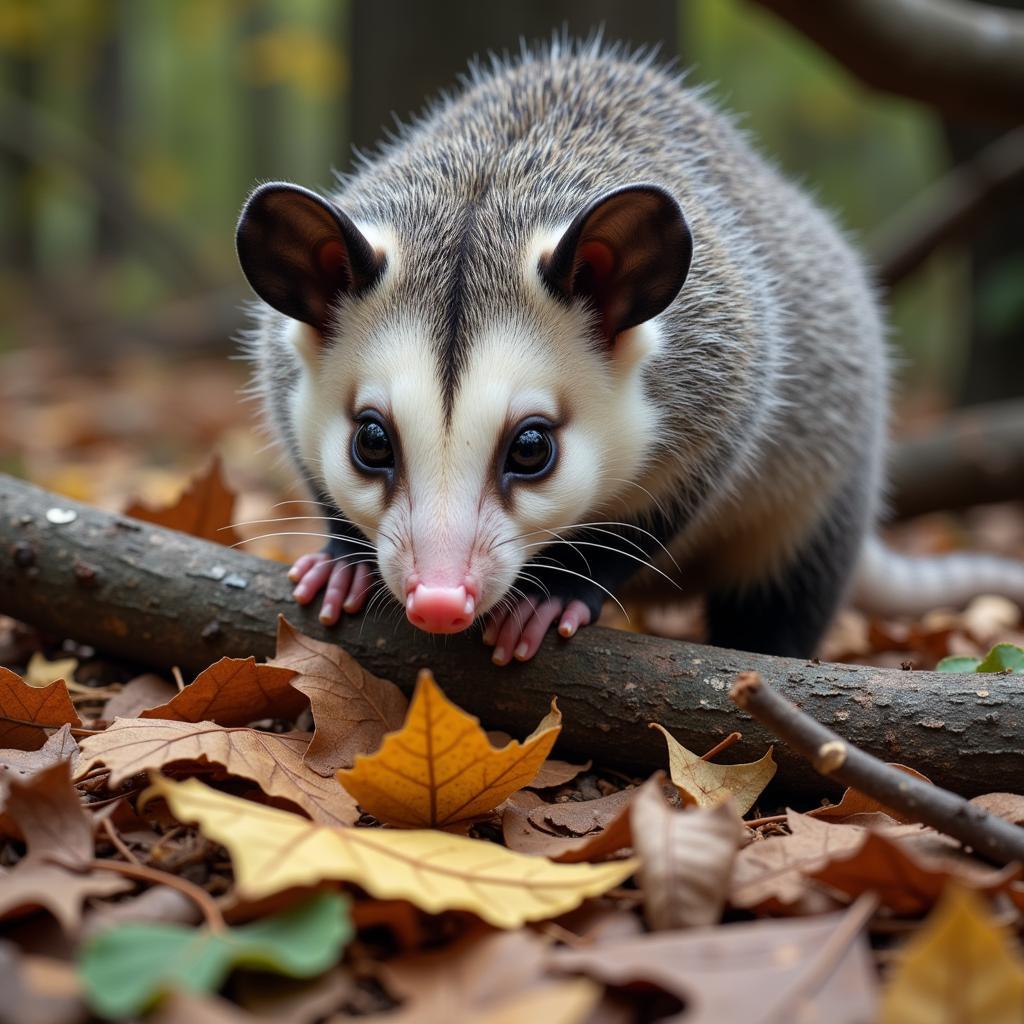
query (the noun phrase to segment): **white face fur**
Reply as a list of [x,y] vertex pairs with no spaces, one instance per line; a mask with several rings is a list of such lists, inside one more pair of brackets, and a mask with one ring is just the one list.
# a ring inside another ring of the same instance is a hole
[[[293,417],[301,452],[341,511],[376,545],[380,574],[390,591],[403,606],[411,583],[457,587],[467,578],[476,589],[476,614],[483,614],[508,596],[526,562],[573,524],[616,518],[630,486],[642,476],[659,427],[657,410],[645,399],[640,380],[641,367],[659,343],[656,319],[619,335],[610,352],[598,352],[588,336],[585,312],[558,302],[543,286],[537,271],[539,255],[559,233],[539,237],[521,263],[533,308],[520,317],[497,319],[473,337],[448,420],[444,413],[440,368],[427,323],[394,307],[383,318],[402,254],[374,231],[375,244],[385,246],[389,267],[376,289],[375,318],[359,301],[348,306],[336,336],[325,345],[313,329],[293,320],[288,333],[301,357],[300,383],[293,397]],[[556,454],[552,468],[543,478],[515,480],[502,487],[502,454],[520,422],[538,416],[552,423]],[[353,432],[366,412],[376,413],[385,425],[396,453],[394,484],[357,468],[351,455]]]

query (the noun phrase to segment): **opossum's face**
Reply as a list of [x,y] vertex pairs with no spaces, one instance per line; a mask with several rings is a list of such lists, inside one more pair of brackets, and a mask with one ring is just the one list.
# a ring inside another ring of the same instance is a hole
[[[637,285],[637,264],[616,252],[618,221],[596,203],[563,232],[538,231],[509,272],[523,276],[519,307],[474,317],[457,366],[437,339],[437,322],[421,304],[402,300],[403,244],[390,232],[371,232],[308,208],[309,194],[266,185],[244,212],[238,245],[245,271],[261,296],[292,319],[287,333],[301,356],[299,383],[291,399],[296,438],[304,459],[343,513],[375,544],[381,579],[416,626],[434,633],[458,632],[532,582],[529,561],[579,523],[590,521],[638,478],[654,445],[659,419],[642,386],[641,366],[658,344],[657,328],[644,322],[666,306],[681,285],[689,260],[689,236],[673,202],[656,189],[616,200],[620,214],[648,213],[677,227],[671,239],[681,271],[659,276],[660,292]],[[287,249],[292,267],[305,252],[302,274],[265,273],[257,258],[264,225],[303,217],[327,230],[327,237]],[[333,313],[330,298],[322,298],[322,282],[336,280],[340,265],[342,282],[369,281]],[[618,288],[609,282],[610,260],[633,276]],[[594,230],[594,210],[604,215],[601,232]]]

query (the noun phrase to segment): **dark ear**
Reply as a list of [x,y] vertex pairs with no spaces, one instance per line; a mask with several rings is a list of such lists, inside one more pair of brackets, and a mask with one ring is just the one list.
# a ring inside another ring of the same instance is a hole
[[275,182],[262,185],[250,196],[241,213],[236,233],[237,251],[242,270],[255,292],[272,307],[323,332],[332,300],[341,292],[356,293],[374,284],[385,264],[356,226],[341,210],[311,191],[292,184]]
[[670,193],[655,185],[629,185],[601,196],[578,214],[565,232],[550,257],[541,261],[540,272],[551,293],[565,300],[584,299],[592,305],[600,317],[601,332],[610,344],[620,332],[646,321],[663,311],[673,300],[686,279],[692,255],[692,239],[680,207]]

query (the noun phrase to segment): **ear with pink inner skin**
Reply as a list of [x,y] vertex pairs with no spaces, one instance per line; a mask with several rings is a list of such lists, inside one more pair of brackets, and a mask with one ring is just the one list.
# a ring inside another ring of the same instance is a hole
[[551,293],[565,301],[583,300],[595,310],[602,339],[610,346],[617,335],[658,315],[673,301],[685,281],[692,257],[692,240],[686,220],[677,202],[665,189],[655,185],[627,185],[597,198],[576,216],[559,241],[554,251],[540,262],[540,274]]
[[284,315],[309,324],[323,335],[333,304],[341,293],[356,294],[374,285],[386,263],[348,216],[327,200],[297,185],[277,182],[260,186],[247,200],[240,217],[236,233],[237,254],[244,274],[259,297]]

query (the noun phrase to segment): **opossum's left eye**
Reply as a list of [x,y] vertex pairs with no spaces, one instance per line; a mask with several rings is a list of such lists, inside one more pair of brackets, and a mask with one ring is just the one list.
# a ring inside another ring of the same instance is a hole
[[520,477],[538,477],[546,473],[553,464],[556,452],[555,442],[550,431],[545,424],[535,423],[527,423],[521,425],[513,437],[506,456],[504,469],[505,473]]
[[365,419],[358,426],[353,434],[352,447],[352,458],[357,467],[365,471],[378,472],[394,468],[394,452],[391,440],[383,424],[378,419]]

